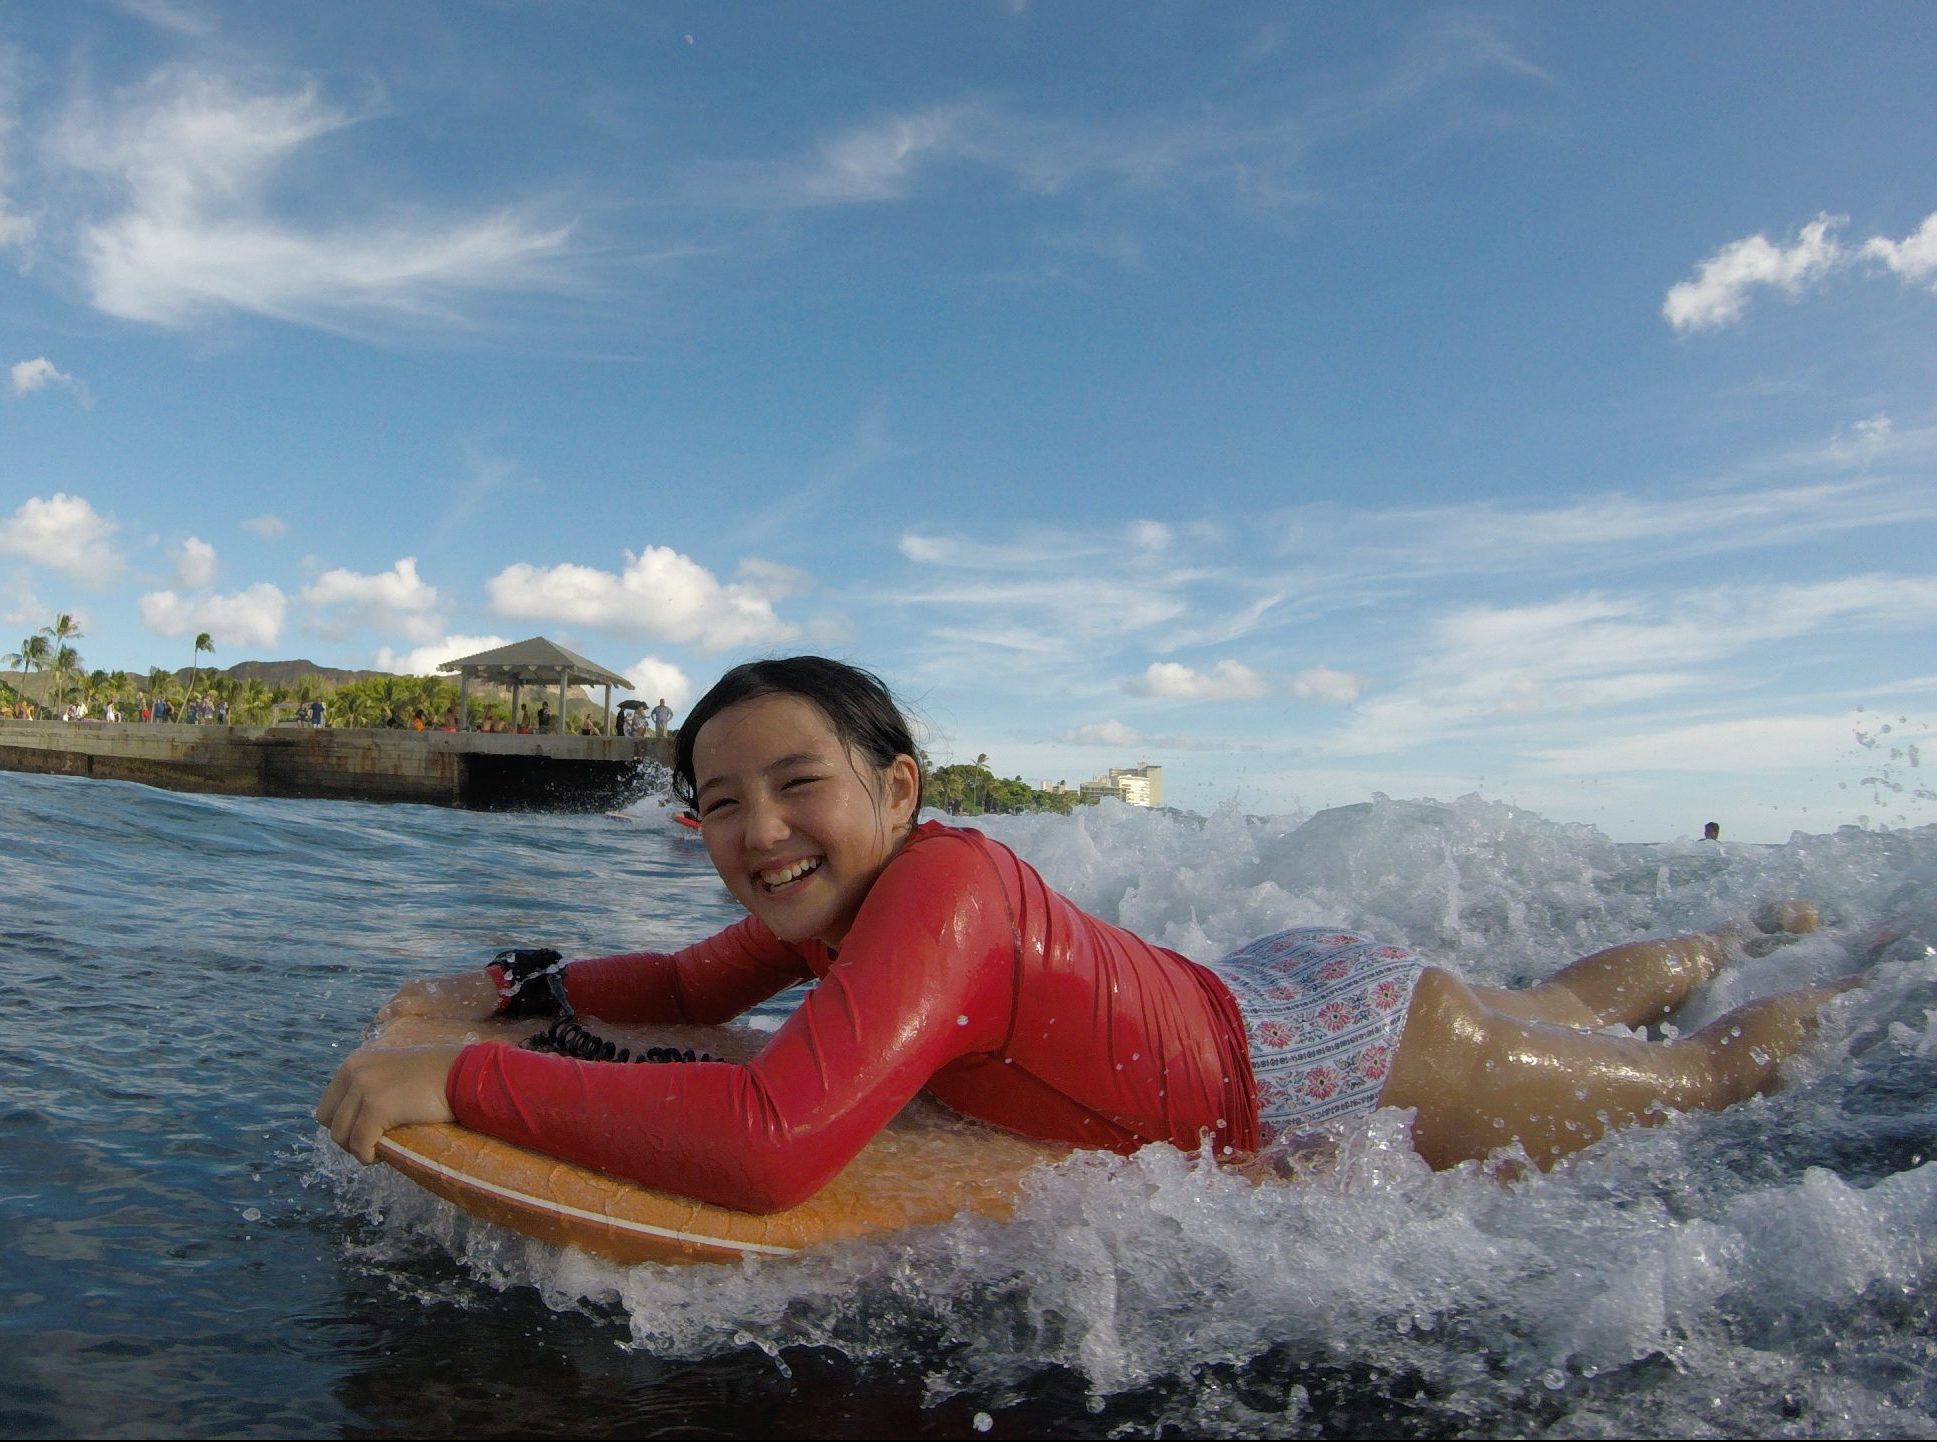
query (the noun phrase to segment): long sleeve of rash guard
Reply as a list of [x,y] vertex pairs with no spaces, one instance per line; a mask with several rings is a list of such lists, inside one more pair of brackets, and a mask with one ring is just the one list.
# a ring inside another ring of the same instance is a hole
[[712,937],[673,953],[627,953],[573,961],[563,973],[567,996],[576,1014],[618,1022],[720,1024],[787,988],[814,975],[802,951],[778,940],[763,924],[750,915]]
[[575,1010],[615,1020],[717,1021],[809,974],[821,980],[751,1062],[642,1065],[582,1062],[490,1044],[465,1048],[447,1077],[447,1098],[464,1125],[646,1185],[745,1210],[777,1210],[811,1196],[922,1088],[963,1113],[1033,1137],[1128,1152],[1152,1141],[1241,1152],[1257,1146],[1257,1103],[1241,1017],[1228,990],[1206,969],[1089,915],[1053,891],[1013,852],[974,831],[924,823],[872,887],[835,958],[819,942],[782,943],[752,917],[682,953],[620,956],[572,964],[565,979]]
[[[640,1065],[584,1062],[488,1044],[466,1047],[449,1074],[446,1093],[460,1123],[642,1184],[749,1211],[771,1211],[800,1203],[820,1188],[941,1069],[962,1056],[999,1047],[1009,1029],[1015,973],[1015,936],[999,889],[965,885],[960,845],[910,846],[881,874],[823,978],[761,1052],[749,1062]],[[568,995],[597,1015],[610,976],[581,990],[580,963],[568,970]],[[612,1015],[668,1015],[651,1006],[634,1012],[614,985]],[[713,1018],[713,1008],[688,1004],[681,1019]],[[764,956],[752,974],[771,974]]]

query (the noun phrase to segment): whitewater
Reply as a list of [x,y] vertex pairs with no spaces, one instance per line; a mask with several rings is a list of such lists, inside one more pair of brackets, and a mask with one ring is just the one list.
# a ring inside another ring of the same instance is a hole
[[309,1118],[317,1093],[381,1001],[405,978],[480,964],[505,945],[553,945],[569,955],[681,944],[736,915],[697,842],[648,801],[620,819],[178,795],[123,783],[0,774],[0,989],[9,1023],[0,1031],[0,1434],[15,1436],[521,1435],[1903,1437],[1937,1434],[1937,1168],[1937,826],[1850,827],[1767,846],[1682,839],[1635,845],[1486,799],[1373,801],[1309,814],[1193,816],[1106,803],[1073,815],[977,818],[1085,909],[1201,960],[1286,925],[1335,923],[1407,945],[1481,983],[1517,985],[1618,940],[1709,925],[1772,897],[1816,899],[1825,928],[1730,966],[1667,1025],[1687,1031],[1749,998],[1864,968],[1868,985],[1838,999],[1774,1096],[1609,1137],[1547,1174],[1425,1170],[1393,1112],[1339,1130],[1336,1157],[1289,1185],[1259,1186],[1171,1149],[1078,1158],[1034,1173],[1014,1221],[971,1220],[744,1266],[621,1268],[495,1231],[332,1149]]

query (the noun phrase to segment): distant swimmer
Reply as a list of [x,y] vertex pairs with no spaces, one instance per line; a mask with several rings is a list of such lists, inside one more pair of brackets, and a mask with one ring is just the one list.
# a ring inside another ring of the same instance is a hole
[[1719,822],[1710,821],[1705,824],[1702,835],[1705,840],[1719,842],[1721,829]]
[[1517,1144],[1517,1160],[1545,1168],[1618,1126],[1658,1124],[1681,1110],[1721,1108],[1776,1087],[1782,1062],[1804,1045],[1821,1007],[1858,978],[1754,999],[1687,1035],[1656,1043],[1631,1031],[1671,1014],[1749,944],[1816,929],[1815,908],[1788,901],[1699,933],[1625,943],[1572,962],[1543,984],[1512,990],[1470,983],[1446,966],[1346,928],[1302,925],[1259,938],[1207,966],[1084,911],[1007,846],[980,831],[920,819],[922,760],[907,721],[878,677],[838,661],[806,656],[750,662],[727,672],[691,710],[674,747],[673,793],[699,815],[709,859],[745,915],[689,946],[564,961],[551,949],[504,953],[486,969],[404,985],[387,1016],[589,1015],[616,1023],[721,1022],[806,981],[791,1016],[750,1060],[603,1064],[493,1042],[359,1050],[341,1064],[314,1113],[340,1146],[367,1164],[390,1127],[451,1122],[660,1191],[753,1213],[797,1206],[836,1174],[921,1091],[959,1113],[1037,1139],[1126,1154],[1157,1143],[1241,1165],[1251,1156],[1275,1168],[1312,1128],[1390,1108],[1411,1112],[1410,1145],[1435,1168],[1482,1160]]

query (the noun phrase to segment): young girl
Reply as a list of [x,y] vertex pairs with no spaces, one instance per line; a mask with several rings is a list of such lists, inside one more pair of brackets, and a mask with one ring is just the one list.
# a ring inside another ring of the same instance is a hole
[[[1662,1044],[1598,1033],[1613,1022],[1633,1027],[1669,1014],[1758,927],[1753,923],[1600,951],[1525,991],[1473,986],[1401,949],[1333,928],[1303,928],[1266,937],[1207,967],[1083,913],[1006,847],[972,830],[916,820],[922,780],[909,727],[876,677],[822,657],[799,657],[737,666],[697,704],[677,740],[674,787],[698,811],[709,858],[748,916],[713,937],[671,954],[637,953],[577,961],[561,972],[565,1001],[576,1014],[614,1021],[720,1023],[797,982],[819,981],[754,1059],[638,1065],[577,1060],[499,1045],[358,1050],[339,1067],[315,1113],[338,1144],[367,1164],[385,1130],[406,1123],[451,1121],[671,1193],[751,1211],[782,1209],[810,1197],[920,1090],[969,1116],[1034,1137],[1126,1153],[1156,1141],[1240,1159],[1301,1128],[1385,1106],[1414,1110],[1413,1145],[1436,1168],[1478,1158],[1516,1141],[1543,1166],[1620,1125],[1655,1122],[1674,1110],[1722,1107],[1767,1089],[1839,984],[1756,1000],[1688,1038]],[[529,1014],[550,978],[492,969],[404,986],[388,1014]],[[1794,901],[1770,911],[1760,930],[1813,930],[1814,910]]]

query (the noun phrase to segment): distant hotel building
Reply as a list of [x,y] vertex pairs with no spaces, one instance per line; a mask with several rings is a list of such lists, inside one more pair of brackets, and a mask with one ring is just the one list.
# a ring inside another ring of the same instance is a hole
[[[1134,769],[1112,768],[1103,775],[1082,783],[1078,790],[1082,804],[1091,804],[1107,796],[1113,796],[1131,805],[1152,808],[1162,807],[1162,766],[1145,763]],[[1059,782],[1045,784],[1041,790],[1054,793],[1067,792],[1066,783]]]

